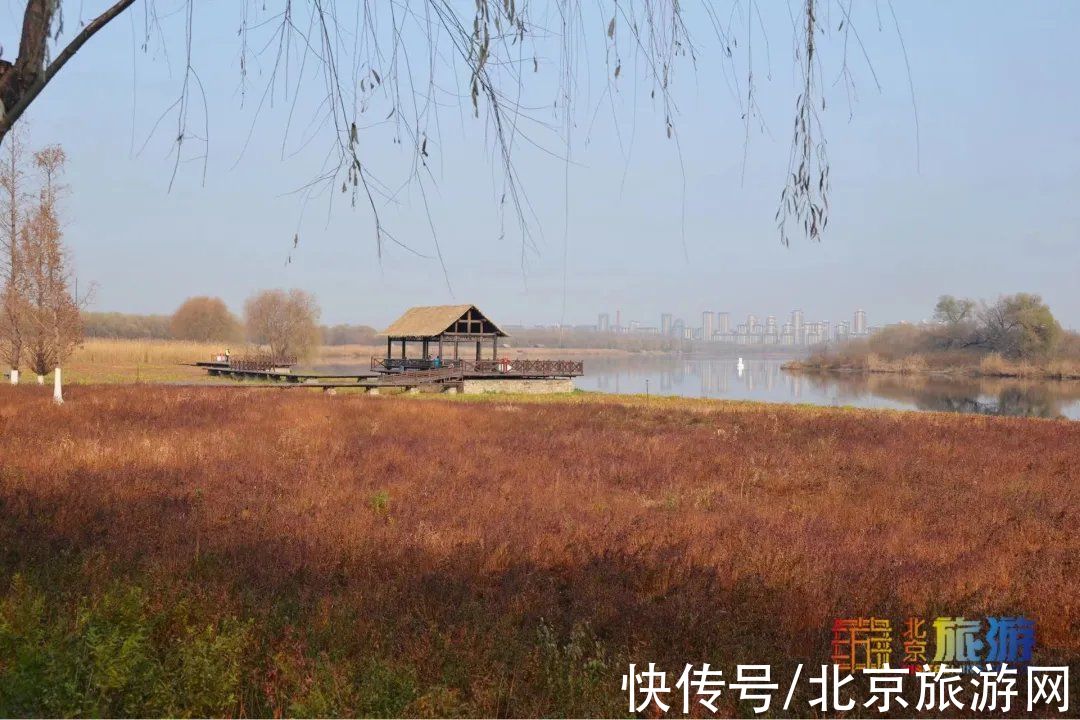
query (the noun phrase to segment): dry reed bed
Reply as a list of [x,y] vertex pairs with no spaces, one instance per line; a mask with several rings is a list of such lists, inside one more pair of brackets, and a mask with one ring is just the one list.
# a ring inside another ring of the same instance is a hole
[[[257,639],[238,701],[216,711],[270,713],[324,706],[295,705],[321,671],[340,692],[334,712],[358,712],[336,671],[379,656],[406,670],[416,687],[398,711],[410,714],[624,713],[618,679],[628,661],[665,663],[826,662],[831,620],[841,616],[1027,615],[1038,623],[1039,660],[1074,662],[1080,657],[1078,614],[1080,427],[1078,423],[672,400],[460,401],[375,398],[237,389],[71,387],[69,403],[57,409],[35,388],[0,389],[0,582],[19,572],[46,578],[52,565],[70,593],[93,593],[117,577],[147,588],[161,603],[192,602],[208,617],[255,618]],[[582,656],[604,659],[598,690],[552,681],[554,662],[575,678]],[[298,681],[280,669],[284,657],[302,670]]]
[[148,365],[188,363],[203,360],[209,360],[213,354],[222,352],[229,343],[208,343],[172,340],[139,340],[88,338],[76,349],[71,361],[78,364],[97,365],[108,365],[122,363],[139,363]]
[[789,370],[818,371],[855,371],[869,373],[913,374],[940,373],[974,377],[996,377],[1059,380],[1080,380],[1080,362],[1067,358],[1055,358],[1037,361],[1013,360],[996,353],[985,355],[948,351],[926,353],[915,353],[893,357],[882,356],[876,353],[854,354],[842,352],[838,354],[816,354],[802,360],[789,361],[784,367]]

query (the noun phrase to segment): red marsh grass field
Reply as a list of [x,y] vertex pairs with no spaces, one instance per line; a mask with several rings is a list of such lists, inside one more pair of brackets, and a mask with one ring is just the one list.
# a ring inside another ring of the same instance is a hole
[[[61,408],[41,388],[4,386],[0,396],[0,715],[626,715],[620,679],[630,661],[675,667],[708,661],[730,673],[735,663],[828,663],[831,623],[840,616],[906,617],[1025,615],[1037,623],[1036,661],[1052,664],[1079,662],[1080,425],[1069,422],[696,401],[577,396],[536,400],[396,398],[274,390],[137,386],[71,386]],[[725,716],[750,712],[730,694],[721,699]]]

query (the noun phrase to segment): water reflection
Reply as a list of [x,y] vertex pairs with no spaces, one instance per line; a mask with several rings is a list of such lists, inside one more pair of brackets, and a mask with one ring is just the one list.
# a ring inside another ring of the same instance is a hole
[[738,358],[698,358],[687,356],[643,356],[631,358],[590,358],[585,364],[586,376],[575,381],[580,389],[621,394],[645,393],[713,398],[742,399],[778,402],[799,402],[823,405],[908,409],[982,414],[1080,419],[1080,382],[953,378],[926,376],[788,373],[780,369],[786,358],[743,358],[742,368]]

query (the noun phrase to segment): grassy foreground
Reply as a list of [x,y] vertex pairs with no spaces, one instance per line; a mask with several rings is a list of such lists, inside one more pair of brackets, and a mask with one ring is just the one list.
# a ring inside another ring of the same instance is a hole
[[[0,389],[0,715],[626,715],[620,680],[628,662],[654,662],[672,668],[708,661],[729,671],[735,663],[827,663],[831,621],[848,616],[1026,615],[1037,623],[1037,662],[1075,664],[1080,658],[1078,606],[1080,424],[1066,422],[693,401],[569,397],[562,399],[393,399],[268,390],[140,386],[72,387],[62,408],[35,386]],[[729,693],[722,699],[724,715],[748,714]]]

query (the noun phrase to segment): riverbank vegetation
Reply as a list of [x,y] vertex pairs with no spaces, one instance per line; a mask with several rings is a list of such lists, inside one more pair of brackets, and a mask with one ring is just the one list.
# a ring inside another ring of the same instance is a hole
[[[1023,615],[1036,622],[1038,664],[1078,662],[1076,583],[1080,425],[1067,422],[644,398],[396,399],[251,389],[75,385],[61,408],[31,388],[2,386],[0,404],[0,715],[250,715],[578,716],[626,714],[620,679],[630,661],[672,668],[708,661],[730,673],[734,663],[772,663],[775,669],[827,662],[834,618]],[[751,713],[726,693],[720,711],[726,716]]]
[[942,296],[936,305],[933,322],[918,325],[902,324],[888,326],[868,337],[845,342],[811,354],[808,358],[787,363],[784,369],[795,370],[915,374],[931,372],[993,377],[1080,379],[1080,334],[1063,330],[1048,307],[1038,295],[1021,293],[1002,297],[992,303]]

